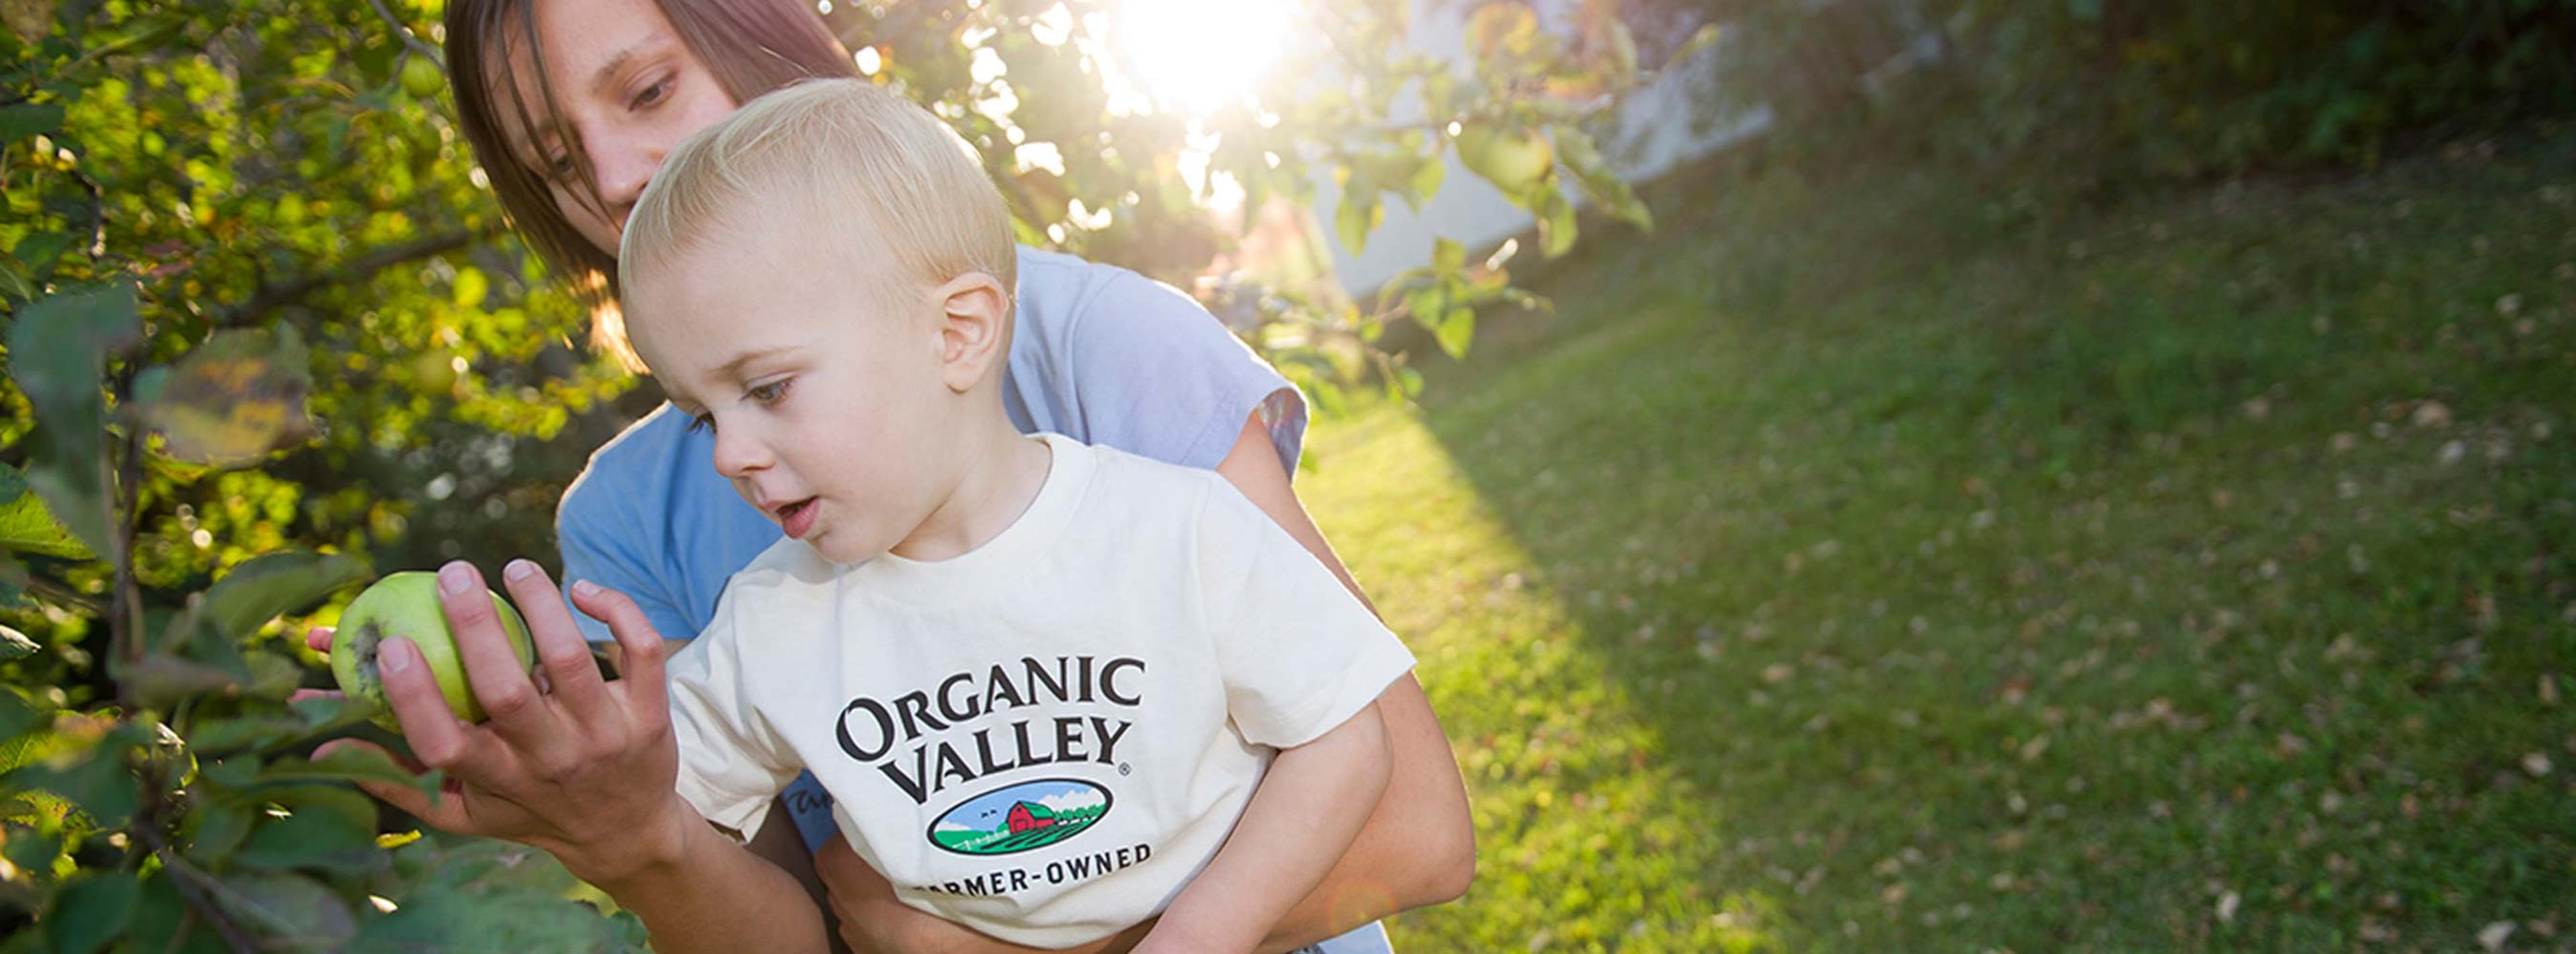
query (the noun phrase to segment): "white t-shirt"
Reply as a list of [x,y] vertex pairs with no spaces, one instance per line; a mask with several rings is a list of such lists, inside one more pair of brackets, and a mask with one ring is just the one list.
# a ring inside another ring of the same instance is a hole
[[809,768],[833,797],[839,827],[907,904],[1016,944],[1057,948],[1095,940],[1160,912],[1222,846],[1276,748],[1304,744],[1345,722],[1412,666],[1412,655],[1314,557],[1217,475],[1043,434],[1053,456],[1046,482],[1014,523],[971,553],[928,563],[882,555],[857,566],[837,566],[794,539],[772,546],[731,580],[705,633],[670,660],[671,702],[680,758],[678,792],[714,824],[754,832],[782,787]]

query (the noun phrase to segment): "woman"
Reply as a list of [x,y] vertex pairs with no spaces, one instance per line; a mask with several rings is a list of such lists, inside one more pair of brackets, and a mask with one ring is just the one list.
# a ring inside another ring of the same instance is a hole
[[[449,0],[445,35],[462,127],[515,225],[561,276],[605,288],[625,216],[670,146],[761,93],[809,76],[855,76],[852,58],[801,0]],[[1186,465],[1214,468],[1359,592],[1289,486],[1306,417],[1298,393],[1190,300],[1127,272],[1024,249],[1007,404],[1024,430],[1049,430]],[[776,526],[746,504],[708,466],[709,442],[665,407],[602,449],[565,498],[558,524],[567,580],[594,583],[633,598],[620,640],[642,629],[683,637],[703,627],[726,577],[779,537]],[[1310,942],[1402,909],[1461,895],[1474,866],[1467,807],[1453,758],[1417,682],[1407,676],[1380,700],[1399,766],[1381,805],[1332,876],[1273,933],[1273,950]],[[520,730],[459,735],[423,758],[448,770],[451,787],[509,812],[437,811],[431,821],[581,855],[625,829],[578,801],[584,788],[640,777],[625,766],[650,763],[658,713],[641,704],[611,720],[639,731],[586,731],[576,721],[523,717]],[[817,871],[851,946],[877,950],[1018,951],[906,907],[831,829],[815,792],[786,798],[806,844],[780,824],[754,838],[755,850],[791,873]],[[664,880],[648,903],[677,906],[693,926],[749,916],[744,881]],[[1324,945],[1331,952],[1385,950],[1382,931],[1372,923]],[[463,641],[492,624],[471,600],[450,602]],[[530,612],[531,626],[562,628],[575,616]],[[606,642],[610,630],[584,617],[585,635]],[[514,590],[531,585],[522,564],[512,567]],[[605,697],[584,686],[585,707]]]

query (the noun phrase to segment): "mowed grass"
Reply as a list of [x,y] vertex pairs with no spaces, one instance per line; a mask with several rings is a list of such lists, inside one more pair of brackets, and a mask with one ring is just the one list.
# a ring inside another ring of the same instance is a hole
[[2005,228],[1988,225],[1969,186],[1888,167],[1811,181],[1780,171],[1661,188],[1658,235],[1600,234],[1542,284],[1555,313],[1488,322],[1468,362],[1436,369],[1421,407],[1382,406],[1317,426],[1302,494],[1394,626],[1412,642],[1471,789],[1483,861],[1467,898],[1394,923],[1401,951],[2576,950],[2576,358],[2576,141],[2413,160],[2352,181],[2198,189],[2104,214]]

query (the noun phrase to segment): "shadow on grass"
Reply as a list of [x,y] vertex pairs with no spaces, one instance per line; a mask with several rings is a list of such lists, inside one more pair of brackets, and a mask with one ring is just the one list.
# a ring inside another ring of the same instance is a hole
[[2424,160],[2343,185],[2202,190],[2034,236],[1984,228],[1945,184],[1899,174],[1826,184],[1773,176],[1700,191],[1660,237],[1623,241],[1547,282],[1557,313],[1482,341],[1466,366],[1438,372],[1419,414],[1383,409],[1328,436],[1318,511],[1399,628],[1426,648],[1423,672],[1475,789],[1484,865],[1468,901],[1406,918],[1398,938],[1407,949],[2334,950],[2374,941],[2457,950],[2497,924],[2563,945],[2576,895],[2576,716],[2558,694],[2576,691],[2576,420],[2576,195],[2563,142],[2487,160]]

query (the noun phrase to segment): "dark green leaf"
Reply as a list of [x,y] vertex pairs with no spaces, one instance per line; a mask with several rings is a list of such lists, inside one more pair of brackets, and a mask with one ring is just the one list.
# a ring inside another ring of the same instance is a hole
[[63,107],[56,103],[29,103],[23,102],[0,107],[0,145],[13,144],[20,140],[38,135],[49,135],[60,130],[65,115]]
[[619,949],[629,937],[629,924],[607,918],[586,904],[557,897],[514,891],[478,891],[433,885],[405,896],[396,912],[371,920],[349,949],[354,952],[403,952],[578,951]]
[[100,384],[107,355],[130,344],[141,333],[134,288],[129,283],[118,283],[56,294],[25,306],[7,335],[11,376],[34,405],[47,439],[28,478],[62,524],[93,552],[103,552],[109,543],[110,514],[106,499],[105,406]]
[[220,467],[237,467],[257,461],[273,450],[303,442],[313,432],[304,405],[310,387],[307,352],[293,325],[281,325],[276,329],[239,329],[220,332],[154,379],[149,389],[138,385],[134,410],[147,425],[165,438],[170,456]]
[[230,858],[235,865],[265,869],[306,869],[336,874],[357,874],[375,870],[383,865],[387,858],[376,848],[372,826],[360,826],[335,811],[306,810],[260,824]]
[[53,870],[56,860],[62,856],[64,847],[62,834],[57,830],[26,828],[12,826],[7,833],[6,845],[0,845],[0,856],[21,870],[48,872]]
[[32,232],[19,240],[10,255],[33,277],[40,279],[49,274],[56,261],[80,241],[75,235],[61,232]]
[[241,676],[220,667],[172,655],[155,653],[121,671],[118,678],[146,705],[157,707],[171,705],[186,697],[236,689],[245,682]]
[[183,828],[187,856],[201,864],[213,864],[219,862],[241,845],[261,816],[260,806],[251,800],[226,792],[209,792],[191,808]]
[[126,930],[133,917],[140,890],[140,883],[131,873],[112,870],[79,876],[68,882],[57,897],[48,918],[48,928],[55,940],[58,954],[91,954]]
[[162,870],[144,878],[131,930],[117,950],[120,954],[230,954],[219,934],[200,918],[193,916],[170,874]]
[[327,950],[343,946],[356,934],[358,922],[345,902],[329,888],[309,877],[285,873],[232,875],[211,883],[209,891],[227,912],[256,932],[291,948]]
[[0,741],[10,740],[28,731],[47,724],[50,720],[50,707],[40,705],[15,686],[0,686]]
[[206,590],[205,608],[220,631],[235,637],[246,637],[278,615],[307,608],[344,586],[368,580],[374,574],[367,562],[353,555],[284,551],[262,555],[240,564]]

